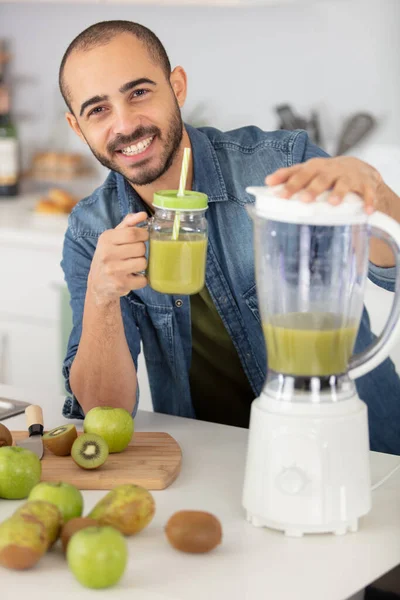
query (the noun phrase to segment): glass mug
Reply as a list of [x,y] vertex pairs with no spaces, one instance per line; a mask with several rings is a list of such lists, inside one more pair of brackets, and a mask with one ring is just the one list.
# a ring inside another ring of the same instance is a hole
[[177,190],[163,190],[155,193],[153,201],[154,215],[149,219],[138,225],[140,227],[147,227],[149,234],[149,252],[147,269],[143,272],[147,277],[151,288],[158,292],[166,294],[181,294],[188,295],[195,294],[202,290],[205,284],[205,275],[208,234],[205,213],[208,207],[208,198],[206,194],[193,191],[185,191],[185,196],[179,197]]

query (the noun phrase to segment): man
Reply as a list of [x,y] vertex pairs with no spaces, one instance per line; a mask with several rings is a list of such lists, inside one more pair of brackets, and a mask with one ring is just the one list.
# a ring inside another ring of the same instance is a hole
[[[180,110],[185,102],[187,83],[185,71],[179,66],[172,70],[164,49],[157,37],[144,26],[124,21],[111,21],[90,26],[71,43],[60,66],[60,87],[69,110],[66,116],[70,126],[89,146],[96,158],[112,171],[102,186],[73,209],[66,234],[62,264],[71,297],[74,324],[64,365],[67,390],[71,393],[64,406],[65,417],[81,417],[95,405],[115,405],[136,413],[138,394],[136,372],[140,341],[143,345],[155,411],[248,427],[251,401],[260,393],[265,380],[267,359],[258,313],[254,276],[252,225],[244,207],[253,200],[245,191],[247,185],[269,184],[284,183],[286,197],[303,188],[303,201],[312,201],[318,193],[332,188],[332,202],[338,203],[348,190],[362,194],[368,211],[376,207],[400,220],[400,201],[371,166],[352,158],[329,158],[309,141],[305,131],[266,133],[253,126],[226,133],[211,128],[197,129],[183,125]],[[141,272],[146,268],[146,229],[135,227],[152,213],[152,197],[157,189],[177,189],[184,147],[192,148],[187,187],[208,194],[209,245],[205,289],[195,296],[171,296],[154,292]],[[369,405],[371,448],[400,454],[400,381],[390,360],[357,382],[359,394]],[[393,289],[393,258],[389,249],[379,241],[372,242],[370,277],[381,286]],[[373,339],[365,311],[357,338],[356,351],[364,349]]]

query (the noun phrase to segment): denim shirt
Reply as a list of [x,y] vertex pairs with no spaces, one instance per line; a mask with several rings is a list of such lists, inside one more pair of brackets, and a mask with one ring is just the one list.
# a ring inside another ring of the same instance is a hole
[[[246,127],[227,133],[211,128],[196,129],[186,125],[191,142],[194,165],[193,189],[206,193],[209,200],[207,215],[209,234],[206,275],[206,285],[236,349],[255,396],[260,394],[266,377],[267,359],[258,306],[255,284],[252,223],[245,207],[255,199],[246,192],[246,186],[262,186],[266,176],[280,168],[303,162],[313,157],[328,156],[310,142],[305,131],[285,131],[265,132],[255,127]],[[191,321],[189,296],[160,294],[148,287],[130,292],[120,300],[126,338],[136,368],[142,341],[154,409],[159,412],[195,418],[189,386],[189,372],[191,361]],[[99,235],[106,230],[117,226],[127,214],[146,210],[146,205],[121,175],[111,171],[104,184],[76,206],[70,216],[64,244],[62,266],[69,289],[73,314],[73,327],[63,368],[68,395],[62,415],[72,418],[83,418],[83,412],[69,385],[70,368],[76,354],[81,334],[87,278]],[[369,406],[371,426],[371,447],[390,452],[400,451],[400,411],[400,382],[391,360],[387,361],[357,381],[358,394]],[[355,348],[356,353],[362,351],[373,341],[368,315],[364,309]],[[369,277],[380,286],[394,290],[394,269],[381,269],[370,265]],[[396,403],[388,401],[391,397],[396,398]]]

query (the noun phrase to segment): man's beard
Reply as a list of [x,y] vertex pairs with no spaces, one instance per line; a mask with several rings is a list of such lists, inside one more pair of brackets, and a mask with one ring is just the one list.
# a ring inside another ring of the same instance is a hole
[[124,176],[131,184],[139,186],[151,184],[167,172],[171,166],[179,148],[183,134],[183,125],[179,107],[174,96],[175,101],[175,105],[167,132],[162,136],[161,130],[155,126],[146,127],[142,126],[138,127],[131,135],[119,135],[106,147],[111,156],[116,150],[122,146],[126,146],[133,145],[141,139],[156,136],[160,141],[165,143],[158,165],[146,168],[146,163],[151,159],[145,159],[141,162],[131,167],[135,174],[129,173],[129,166],[125,171],[113,160],[97,152],[93,147],[88,144],[93,154],[104,167],[117,172]]

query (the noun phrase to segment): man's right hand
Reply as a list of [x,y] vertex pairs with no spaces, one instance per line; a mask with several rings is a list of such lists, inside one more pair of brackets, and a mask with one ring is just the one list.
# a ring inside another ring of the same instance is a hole
[[93,292],[97,304],[117,299],[127,294],[132,290],[144,288],[147,284],[147,278],[141,274],[136,274],[146,269],[147,263],[145,256],[145,242],[149,236],[147,229],[135,227],[148,217],[144,211],[136,214],[129,214],[124,219],[115,229],[106,230],[99,237],[96,250],[93,257],[88,279],[88,289]]

